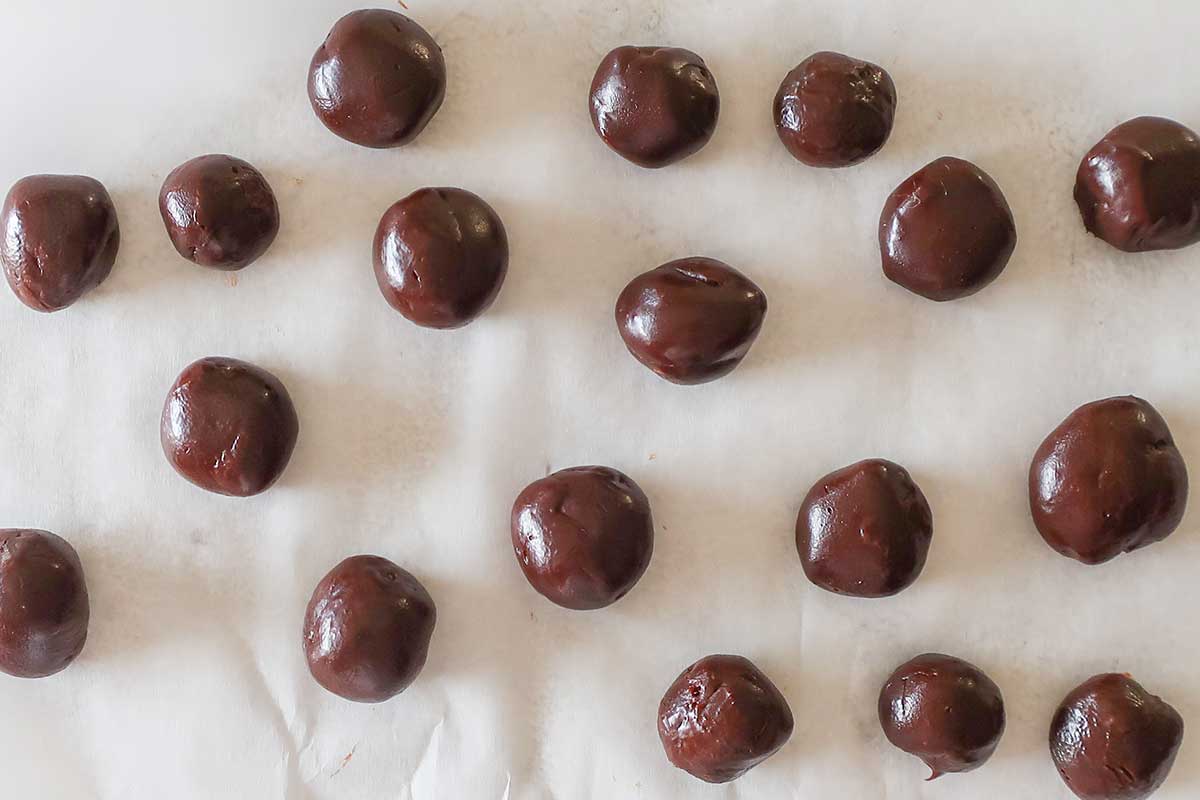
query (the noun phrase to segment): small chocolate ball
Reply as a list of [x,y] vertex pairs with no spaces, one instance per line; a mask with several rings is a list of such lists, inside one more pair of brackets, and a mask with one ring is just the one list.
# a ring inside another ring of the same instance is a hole
[[50,313],[66,308],[103,281],[111,272],[121,242],[116,210],[106,188],[94,179],[82,176],[36,175],[21,179],[10,189],[0,214],[0,256],[8,283],[19,300],[34,310]]
[[1006,724],[1004,704],[999,688],[987,675],[970,663],[947,655],[931,653],[916,657],[897,668],[881,689],[878,706],[880,724],[888,740],[896,747],[921,759],[932,771],[929,781],[944,774],[966,772],[976,769],[989,759],[999,743]]
[[347,141],[369,148],[390,148],[407,144],[418,136],[442,105],[446,89],[446,68],[441,49],[423,27],[399,13],[381,9],[366,9],[349,13],[337,22],[312,58],[308,80],[308,94],[316,115],[329,130]]
[[834,52],[819,52],[804,60],[784,78],[774,101],[774,117],[779,138],[796,159],[813,167],[836,168],[857,164],[879,151],[891,135],[897,103],[896,88],[889,74],[879,66]]
[[1160,698],[1150,694],[1128,675],[1104,674],[1092,677],[1068,694],[1057,710],[1051,723],[1049,738],[1051,755],[1064,782],[1081,800],[1142,800],[1156,791],[1167,778],[1183,739],[1184,723],[1179,713]]
[[824,476],[810,489],[802,504],[796,524],[796,545],[806,577],[817,586],[838,594],[873,598],[893,595],[908,587],[921,575],[932,539],[932,512],[923,494],[905,468],[884,459],[863,460]]
[[932,162],[901,184],[890,197],[881,216],[879,237],[883,270],[887,278],[912,292],[935,301],[954,300],[974,294],[995,280],[1005,268],[1016,246],[1017,239],[1014,219],[1006,200],[996,183],[978,167],[961,159],[946,157]]
[[1140,117],[1121,124],[1108,133],[1083,159],[1077,174],[1075,198],[1087,230],[1120,251],[1137,252],[1181,248],[1200,242],[1200,136],[1176,121],[1155,117]]
[[496,212],[478,196],[457,188],[425,188],[413,193],[390,207],[379,222],[374,242],[374,270],[380,290],[390,305],[411,321],[423,327],[445,329],[463,327],[486,310],[497,297],[507,273],[509,249],[506,231]]
[[661,168],[698,152],[712,137],[719,117],[720,101],[715,79],[699,55],[680,48],[622,46],[613,50],[601,61],[591,86],[590,111],[594,126],[601,139],[615,152],[643,168]]
[[589,466],[562,470],[530,484],[518,496],[511,512],[511,532],[513,547],[522,570],[534,590],[561,607],[577,610],[593,610],[611,605],[632,589],[649,565],[653,551],[654,529],[648,498],[636,483],[623,473],[607,467]]
[[159,201],[161,215],[173,245],[181,256],[199,265],[227,271],[242,269],[264,254],[276,238],[280,226],[279,211],[273,191],[263,175],[249,163],[227,155],[206,155],[188,161],[170,173],[162,186]]
[[82,650],[86,642],[90,612],[88,594],[82,566],[74,547],[57,535],[41,530],[3,529],[0,533],[0,671],[19,678],[41,678],[58,673],[72,663]]
[[731,655],[709,655],[685,669],[668,689],[659,706],[658,732],[667,756],[673,765],[706,782],[723,783],[734,780],[778,751],[788,740],[793,730],[793,716],[785,698],[767,676],[745,657]]
[[1077,409],[1046,437],[1034,456],[1029,472],[1029,497],[1034,522],[1043,539],[1058,552],[1087,564],[1101,564],[1121,554],[1164,540],[1177,528],[1185,512],[1188,492],[1187,468],[1163,417],[1146,401],[1136,397],[1116,397],[1089,403]]
[[366,703],[380,703],[402,692],[417,678],[425,663],[436,620],[436,606],[426,589],[414,576],[385,558],[360,554],[342,561],[319,582],[307,606],[303,635],[305,654],[312,677],[325,689],[348,700]]
[[693,257],[673,261],[636,277],[622,291],[616,305],[616,321],[622,337],[629,351],[637,360],[668,381],[688,385],[709,382],[730,373],[740,364],[759,334],[767,309],[767,300],[761,289],[745,276],[725,263],[709,258]]
[[287,389],[274,375],[256,366],[232,358],[210,357],[197,360],[182,371],[168,394],[161,417],[161,442],[167,459],[181,476],[203,489],[224,495],[246,497],[261,493],[277,481],[292,456],[300,425]]

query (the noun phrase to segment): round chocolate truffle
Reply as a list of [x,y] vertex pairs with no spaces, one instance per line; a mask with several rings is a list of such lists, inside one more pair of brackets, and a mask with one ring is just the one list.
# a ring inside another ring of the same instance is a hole
[[1030,505],[1035,525],[1045,541],[1058,552],[1087,564],[1100,564],[1122,554],[1165,539],[1177,528],[1184,514],[1188,492],[1187,468],[1163,417],[1146,401],[1132,396],[1095,401],[1077,409],[1046,437],[1034,456],[1029,473]]
[[610,606],[634,587],[649,565],[653,551],[654,528],[648,498],[636,483],[623,473],[607,467],[589,466],[562,470],[530,484],[518,496],[511,512],[511,532],[513,547],[522,570],[534,590],[561,607],[577,610],[590,610]]
[[732,372],[745,357],[760,331],[767,311],[767,300],[761,289],[745,276],[726,264],[710,258],[692,257],[670,262],[633,279],[620,294],[616,306],[616,321],[625,345],[636,359],[663,378],[676,384],[699,384],[714,380]]
[[837,168],[860,163],[881,149],[891,135],[897,103],[896,88],[889,74],[879,66],[834,52],[819,52],[804,60],[784,78],[774,101],[774,117],[779,138],[797,160],[814,167]]
[[658,731],[668,759],[675,766],[706,782],[723,783],[734,780],[779,750],[788,740],[793,730],[793,716],[785,698],[765,674],[746,658],[733,655],[709,655],[685,669],[668,689],[659,706]]
[[1017,239],[1014,219],[1008,204],[996,183],[978,167],[961,159],[946,157],[932,162],[901,184],[890,197],[881,216],[879,237],[883,270],[887,278],[912,292],[935,301],[954,300],[974,294],[995,280],[1003,271],[1015,249]]
[[242,269],[264,254],[276,238],[280,223],[278,207],[272,189],[260,172],[245,161],[226,155],[206,155],[188,161],[171,172],[162,186],[159,200],[160,212],[172,243],[179,254],[198,265],[229,271]]
[[307,607],[303,634],[305,654],[311,675],[325,689],[348,700],[366,703],[380,703],[402,692],[417,678],[425,663],[436,620],[436,607],[426,588],[411,574],[385,558],[362,554],[342,561],[319,582]]
[[809,491],[802,504],[796,527],[796,545],[804,571],[810,582],[833,593],[861,597],[883,597],[896,594],[911,585],[922,572],[932,539],[932,513],[924,496],[905,468],[884,459],[870,459],[856,463],[822,477]]
[[41,678],[60,672],[73,662],[86,644],[89,619],[89,600],[82,566],[75,550],[69,543],[54,534],[41,530],[3,529],[0,533],[0,671],[20,678]]
[[1179,713],[1160,698],[1150,694],[1128,675],[1102,674],[1090,678],[1066,696],[1052,719],[1049,736],[1051,755],[1064,782],[1081,800],[1142,800],[1157,790],[1167,778],[1183,739],[1184,723]]
[[10,189],[0,214],[0,256],[9,285],[20,301],[36,311],[49,312],[64,309],[101,283],[111,272],[119,248],[120,236],[116,210],[106,188],[94,179],[82,176],[36,175],[21,179]]
[[478,196],[458,188],[426,188],[417,191],[390,207],[379,222],[374,242],[374,269],[379,288],[390,305],[411,321],[423,327],[445,329],[462,327],[484,312],[495,300],[506,276],[509,252],[506,230],[496,212]]
[[888,740],[896,747],[921,759],[932,771],[929,781],[944,774],[966,772],[976,769],[988,760],[998,745],[1006,724],[1004,705],[999,688],[987,675],[970,663],[947,655],[930,653],[919,656],[896,668],[881,690],[877,707],[880,723]]
[[590,109],[593,124],[601,139],[615,152],[642,168],[661,168],[698,152],[711,139],[718,121],[720,102],[716,82],[703,60],[695,53],[680,48],[623,46],[615,49],[605,57],[598,68],[591,86]]
[[225,495],[243,497],[262,493],[278,480],[293,453],[299,430],[298,417],[286,388],[274,375],[256,366],[232,358],[207,357],[192,363],[180,374],[168,394],[161,417],[161,442],[167,458],[178,473],[202,489]]
[[364,147],[387,148],[405,145],[417,137],[442,105],[446,88],[446,68],[441,49],[423,27],[399,13],[381,9],[365,9],[349,13],[337,22],[312,58],[308,80],[308,94],[315,113],[327,128],[341,138]]
[[1077,174],[1075,198],[1087,230],[1114,247],[1127,252],[1135,252],[1182,248],[1200,241],[1200,139],[1195,132],[1174,121],[1156,117],[1140,117],[1119,125],[1111,131],[1084,157]]

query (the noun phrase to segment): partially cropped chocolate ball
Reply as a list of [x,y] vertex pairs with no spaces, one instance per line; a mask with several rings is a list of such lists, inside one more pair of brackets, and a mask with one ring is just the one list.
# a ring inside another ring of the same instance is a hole
[[616,322],[627,348],[636,359],[663,378],[676,384],[698,384],[715,380],[733,371],[741,362],[759,334],[767,309],[767,300],[761,289],[740,272],[713,258],[691,257],[671,262],[638,276],[625,287],[616,303]]
[[878,706],[880,724],[888,740],[896,747],[921,759],[932,771],[929,781],[948,773],[961,773],[976,769],[989,759],[998,745],[1006,725],[1004,704],[999,688],[987,675],[970,663],[947,655],[930,653],[916,657],[897,668],[881,689]]
[[391,206],[379,222],[374,242],[374,270],[380,290],[390,305],[411,321],[423,327],[445,329],[462,327],[484,312],[496,299],[507,273],[509,248],[506,230],[496,212],[480,197],[458,188],[426,188],[417,191]]
[[60,672],[72,663],[82,650],[86,642],[90,612],[88,595],[82,566],[74,548],[61,538],[47,531],[3,528],[0,532],[0,671],[19,678],[41,678]]
[[802,504],[796,524],[796,545],[806,577],[817,586],[838,594],[873,598],[893,595],[908,587],[921,575],[932,539],[932,512],[923,494],[905,468],[884,459],[863,460],[825,476],[810,489]]
[[660,168],[676,162],[699,151],[712,137],[719,117],[720,101],[716,82],[702,58],[693,52],[679,48],[622,46],[613,50],[601,62],[591,86],[590,109],[593,124],[601,139],[615,152],[641,167]]
[[971,296],[995,280],[1005,268],[1016,247],[1017,237],[1013,215],[1003,194],[992,178],[970,162],[946,156],[931,163],[902,183],[888,199],[881,216],[879,234],[883,271],[888,279],[918,295],[939,302]]
[[436,607],[426,588],[411,574],[385,558],[362,554],[342,561],[319,582],[306,609],[302,643],[312,677],[325,689],[348,700],[365,703],[383,702],[405,690],[417,677],[425,663],[436,620]]
[[1075,198],[1087,230],[1114,247],[1127,252],[1135,252],[1182,248],[1200,242],[1200,136],[1177,122],[1159,117],[1141,117],[1123,123],[1112,130],[1084,157],[1077,174]]
[[1078,408],[1047,436],[1033,457],[1029,475],[1030,505],[1035,525],[1045,541],[1058,552],[1087,564],[1101,564],[1119,555],[1163,540],[1177,528],[1185,512],[1189,483],[1185,464],[1163,417],[1145,400],[1129,396],[1096,401]]
[[105,187],[94,179],[82,176],[36,175],[21,179],[11,188],[0,212],[0,257],[8,283],[20,301],[36,311],[52,312],[64,309],[101,283],[111,272],[119,248],[120,236],[116,209]]
[[659,706],[658,732],[667,756],[673,765],[706,782],[723,783],[734,780],[778,751],[789,740],[794,725],[792,713],[784,697],[767,676],[745,657],[731,655],[709,655],[685,669],[668,689]]
[[1051,755],[1064,782],[1081,800],[1141,800],[1153,794],[1165,781],[1176,758],[1184,733],[1183,719],[1176,710],[1160,698],[1149,693],[1128,675],[1103,674],[1092,677],[1067,695],[1052,718],[1049,737]]
[[223,495],[244,497],[262,493],[277,481],[291,457],[300,430],[297,415],[286,388],[274,375],[252,364],[229,358],[207,357],[192,363],[180,374],[168,394],[161,417],[161,442],[167,459],[181,476],[203,489]]

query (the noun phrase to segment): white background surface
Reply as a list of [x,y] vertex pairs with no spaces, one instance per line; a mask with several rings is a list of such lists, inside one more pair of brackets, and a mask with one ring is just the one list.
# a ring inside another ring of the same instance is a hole
[[[90,174],[108,185],[119,208],[124,243],[112,277],[72,309],[43,317],[0,292],[0,522],[57,531],[80,550],[93,602],[89,645],[70,670],[42,682],[0,678],[0,765],[6,798],[84,798],[885,798],[1067,798],[1045,746],[1050,713],[1069,688],[1097,671],[1126,670],[1182,711],[1190,732],[1161,800],[1200,794],[1196,512],[1169,541],[1095,569],[1056,556],[1038,537],[1027,514],[1026,469],[1039,440],[1079,403],[1132,391],[1159,407],[1200,476],[1197,351],[1200,250],[1136,257],[1120,255],[1084,233],[1071,197],[1075,166],[1091,144],[1117,122],[1148,112],[1200,126],[1200,73],[1188,66],[1200,34],[1194,2],[959,3],[630,0],[409,0],[410,13],[443,45],[450,75],[446,105],[412,147],[377,153],[328,134],[308,108],[304,77],[313,50],[353,0],[3,1],[0,185],[40,171]],[[550,605],[525,584],[511,552],[507,524],[512,498],[545,471],[593,462],[626,470],[649,494],[658,526],[655,559],[636,590],[608,611],[575,614]],[[509,279],[491,312],[461,332],[423,332],[389,309],[375,286],[369,251],[375,224],[387,205],[423,185],[460,185],[489,199],[505,220],[513,247]],[[310,680],[299,648],[302,613],[312,586],[343,556],[381,553],[413,571],[431,590],[440,611],[428,666],[412,689],[382,706],[351,705]],[[166,389],[185,363],[213,354],[246,358],[279,374],[295,399],[303,427],[292,464],[274,490],[245,502],[203,493],[174,474],[161,454],[156,425]],[[934,508],[935,538],[927,568],[915,587],[888,601],[840,599],[806,584],[793,547],[794,517],[807,486],[829,470],[874,455],[908,466]],[[910,173],[943,153],[972,159],[997,179],[1016,213],[1020,243],[1007,272],[980,296],[939,306],[886,283],[879,270],[875,223],[888,192]],[[742,368],[718,383],[687,389],[661,382],[626,355],[611,316],[616,294],[638,272],[691,253],[723,258],[763,286],[771,304],[763,334]],[[710,652],[745,653],[775,679],[794,709],[797,731],[783,751],[733,785],[708,788],[667,765],[654,731],[657,700],[683,666]],[[680,45],[700,52],[716,75],[724,106],[715,139],[699,155],[661,172],[640,171],[606,150],[591,130],[585,95],[601,55],[620,43]],[[995,757],[979,771],[926,784],[920,763],[885,744],[874,715],[878,687],[897,663],[931,649],[976,662],[1003,687],[1010,723]],[[895,135],[880,156],[850,171],[816,171],[791,160],[776,138],[768,110],[783,73],[816,49],[840,50],[888,67],[901,94]],[[275,185],[284,227],[269,255],[230,280],[182,261],[171,248],[155,207],[160,180],[182,160],[224,151],[254,162]]]

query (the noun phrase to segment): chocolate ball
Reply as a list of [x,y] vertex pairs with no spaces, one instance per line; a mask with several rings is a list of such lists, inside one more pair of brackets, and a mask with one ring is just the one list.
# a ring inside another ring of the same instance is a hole
[[423,27],[399,13],[381,9],[366,9],[349,13],[337,22],[312,58],[308,79],[308,94],[316,115],[329,130],[347,141],[369,148],[389,148],[407,144],[417,137],[442,105],[446,88],[446,68],[441,49]]
[[1017,239],[1014,219],[1008,204],[996,183],[978,167],[961,159],[946,157],[932,162],[901,184],[890,197],[881,216],[879,237],[883,270],[887,278],[912,292],[935,301],[954,300],[974,294],[995,280],[1003,271],[1015,249]]
[[676,384],[698,384],[712,381],[733,371],[746,355],[761,329],[767,309],[767,300],[761,289],[741,273],[726,264],[710,258],[694,257],[673,261],[636,277],[622,291],[616,303],[616,321],[626,347],[635,358],[663,378]]
[[944,774],[966,772],[976,769],[989,759],[999,743],[1006,724],[1004,705],[999,688],[987,675],[970,663],[947,655],[931,653],[916,657],[897,668],[882,687],[878,702],[878,713],[881,726],[888,740],[896,747],[921,759],[932,771],[929,781]]
[[1156,117],[1141,117],[1126,122],[1110,131],[1083,159],[1077,174],[1075,197],[1087,231],[1126,253],[1181,248],[1200,241],[1200,139],[1195,132],[1174,121]]
[[786,700],[769,678],[745,657],[731,655],[709,655],[685,669],[668,689],[659,706],[658,732],[667,756],[673,765],[706,782],[722,783],[734,780],[778,751],[788,741],[793,729],[793,717]]
[[924,496],[905,468],[884,459],[864,460],[826,475],[811,488],[802,504],[796,524],[796,545],[804,571],[810,582],[833,593],[863,597],[883,597],[896,594],[911,585],[922,572],[932,539],[932,513]]
[[34,310],[50,313],[66,308],[103,281],[111,271],[121,242],[116,210],[106,188],[94,179],[82,176],[36,175],[21,179],[10,189],[0,214],[0,257],[8,283],[19,300]]
[[380,703],[402,692],[417,678],[425,663],[436,620],[436,607],[426,588],[411,574],[385,558],[362,554],[342,561],[319,582],[307,606],[303,635],[305,656],[312,676],[325,689],[348,700],[366,703]]
[[632,589],[649,565],[653,551],[654,529],[648,498],[636,483],[623,473],[607,467],[589,466],[562,470],[530,484],[518,496],[511,512],[511,532],[513,547],[522,570],[534,590],[561,607],[577,610],[589,610],[610,606]]
[[1168,776],[1183,738],[1184,724],[1178,712],[1160,698],[1150,694],[1128,675],[1105,674],[1092,677],[1068,694],[1055,713],[1050,727],[1049,742],[1052,757],[1064,782],[1081,800],[1140,800],[1149,796],[1161,786]]
[[89,600],[82,566],[74,547],[57,535],[41,530],[3,529],[0,533],[0,671],[19,678],[41,678],[60,672],[73,662],[86,644],[89,619]]
[[698,152],[711,139],[718,121],[720,102],[715,79],[699,55],[680,48],[622,46],[613,50],[601,61],[591,86],[590,111],[595,129],[602,140],[615,152],[643,168],[661,168]]
[[509,252],[506,230],[496,212],[478,196],[457,188],[425,188],[413,193],[390,207],[379,222],[374,242],[374,270],[380,290],[390,305],[411,321],[424,327],[444,329],[464,326],[485,311],[495,300],[506,276]]
[[160,212],[172,244],[181,256],[199,265],[227,271],[242,269],[264,254],[276,238],[280,226],[279,212],[273,191],[263,175],[248,162],[226,155],[206,155],[188,161],[171,172],[163,183],[159,200]]
[[889,74],[879,66],[834,52],[819,52],[809,57],[787,74],[779,89],[774,102],[774,117],[779,138],[796,159],[812,167],[838,168],[860,163],[881,149],[891,135],[897,103],[896,88]]
[[161,441],[165,455],[177,472],[195,485],[217,494],[244,497],[262,493],[278,480],[293,453],[299,430],[298,417],[286,388],[274,375],[256,366],[232,358],[210,357],[197,360],[182,371],[168,394],[161,417]]
[[1044,440],[1034,456],[1029,472],[1029,497],[1034,522],[1043,539],[1058,552],[1087,564],[1100,564],[1117,556],[1165,539],[1177,528],[1184,514],[1188,492],[1187,468],[1163,418],[1149,403],[1137,397],[1116,397],[1087,404],[1074,411]]

